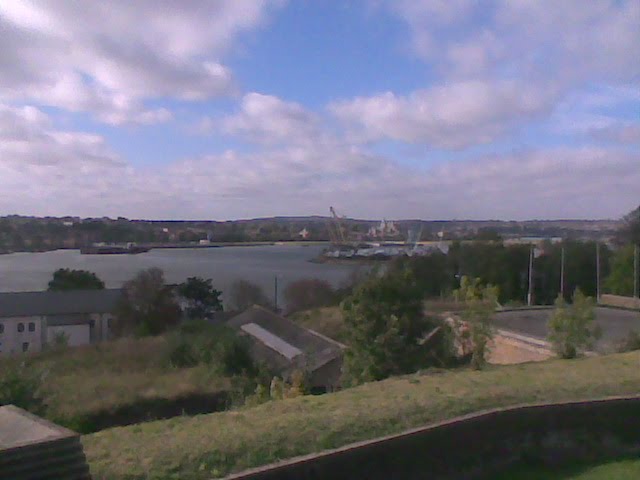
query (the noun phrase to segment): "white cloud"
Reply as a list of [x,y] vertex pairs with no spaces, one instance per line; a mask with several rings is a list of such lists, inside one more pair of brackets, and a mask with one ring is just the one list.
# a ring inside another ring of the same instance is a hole
[[494,2],[483,2],[475,0],[395,0],[388,2],[389,8],[407,22],[410,29],[412,47],[419,56],[436,65],[445,76],[501,74],[509,76],[514,75],[527,79],[552,76],[562,81],[577,82],[588,72],[591,79],[627,81],[637,78],[640,69],[636,60],[640,57],[640,4],[635,0],[612,1],[608,0],[567,0],[552,3],[511,0],[501,0]]
[[17,0],[0,4],[0,41],[3,46],[0,56],[0,100],[23,101],[55,106],[74,111],[89,111],[107,123],[152,123],[168,120],[170,113],[161,109],[147,109],[144,104],[145,100],[168,97],[190,100],[199,100],[233,93],[234,87],[231,71],[220,63],[220,59],[241,32],[255,28],[263,22],[270,5],[282,3],[263,0],[235,0],[175,2],[150,0],[98,2],[59,2],[52,0],[29,2]]
[[488,143],[516,126],[519,122],[528,121],[550,111],[555,100],[556,91],[552,85],[544,89],[508,81],[495,82],[479,81],[462,81],[417,91],[406,97],[398,96],[390,92],[381,95],[340,102],[330,106],[330,110],[346,123],[355,126],[355,131],[365,139],[378,140],[384,138],[417,143],[426,143],[437,147],[460,148],[480,143]]
[[251,92],[243,96],[238,112],[222,119],[219,123],[220,130],[224,133],[245,138],[251,141],[268,144],[284,143],[289,145],[314,141],[317,142],[321,134],[319,120],[316,116],[297,103],[284,101],[278,97]]
[[450,161],[427,169],[402,166],[362,149],[339,143],[312,143],[295,146],[280,146],[258,153],[228,152],[177,161],[163,168],[149,169],[135,168],[113,154],[99,135],[55,130],[46,114],[32,107],[4,107],[0,107],[0,203],[5,212],[45,215],[120,216],[151,218],[207,218],[220,219],[295,214],[326,213],[328,205],[334,205],[350,216],[373,218],[502,218],[617,217],[637,204],[637,186],[640,182],[640,156],[637,152],[616,148],[562,148],[515,153],[507,156],[478,157],[464,161]]

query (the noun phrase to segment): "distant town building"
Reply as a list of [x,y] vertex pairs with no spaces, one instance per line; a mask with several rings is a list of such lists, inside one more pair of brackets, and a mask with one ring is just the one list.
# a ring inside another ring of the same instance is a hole
[[107,289],[105,290],[84,290],[57,292],[44,291],[36,292],[20,292],[0,293],[0,355],[10,355],[16,353],[41,351],[45,345],[53,343],[57,336],[64,336],[68,346],[83,345],[107,340],[110,335],[110,322],[113,317],[113,313],[121,296],[121,289]]
[[309,329],[305,329],[288,319],[259,306],[254,306],[229,320],[227,324],[236,329],[250,340],[252,354],[255,361],[266,364],[273,372],[287,378],[296,370],[307,372],[311,389],[317,391],[330,391],[339,387],[342,369],[344,345]]

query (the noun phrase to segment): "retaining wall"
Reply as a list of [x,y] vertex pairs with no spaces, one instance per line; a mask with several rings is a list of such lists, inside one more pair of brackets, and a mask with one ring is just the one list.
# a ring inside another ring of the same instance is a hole
[[632,297],[620,296],[619,295],[603,294],[600,298],[599,304],[622,308],[635,309],[640,310],[640,299]]
[[521,462],[537,465],[552,465],[575,461],[595,461],[632,454],[640,454],[640,396],[628,398],[615,398],[593,401],[521,406],[478,413],[406,432],[402,434],[359,443],[338,449],[296,459],[230,476],[227,480],[344,480],[357,478],[363,480],[416,479],[488,479],[497,473]]

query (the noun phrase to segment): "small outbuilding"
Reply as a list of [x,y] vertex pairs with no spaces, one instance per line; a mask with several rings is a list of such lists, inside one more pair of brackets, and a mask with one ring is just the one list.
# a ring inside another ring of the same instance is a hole
[[255,361],[265,364],[276,373],[287,379],[295,370],[306,372],[312,391],[318,392],[334,390],[340,386],[340,379],[342,372],[344,345],[317,332],[300,326],[294,322],[263,307],[255,305],[230,319],[227,324],[237,330],[250,341],[252,354]]

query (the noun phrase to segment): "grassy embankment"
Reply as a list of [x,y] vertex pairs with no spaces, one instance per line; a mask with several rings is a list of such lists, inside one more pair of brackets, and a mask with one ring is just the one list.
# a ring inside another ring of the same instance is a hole
[[31,370],[44,372],[43,397],[48,406],[46,417],[56,422],[82,431],[91,430],[90,419],[95,416],[108,417],[110,412],[144,403],[144,408],[151,411],[156,403],[169,403],[175,399],[198,395],[214,395],[229,388],[229,380],[214,373],[206,366],[181,369],[170,368],[164,358],[166,341],[164,337],[142,339],[124,339],[90,346],[47,351],[26,357],[20,356],[0,360],[0,369],[26,360]]
[[568,361],[556,360],[510,366],[491,366],[483,371],[461,370],[409,375],[317,397],[304,397],[268,403],[255,407],[188,418],[184,417],[107,430],[83,437],[83,444],[95,479],[181,478],[186,480],[205,479],[295,456],[332,448],[485,409],[524,403],[587,399],[616,395],[637,394],[640,390],[640,351],[609,356]]
[[542,479],[549,480],[637,480],[640,476],[640,459],[627,459],[609,462],[597,466],[587,465],[574,466],[562,469],[529,469],[523,468],[506,472],[505,474],[495,478],[495,480],[538,480]]

